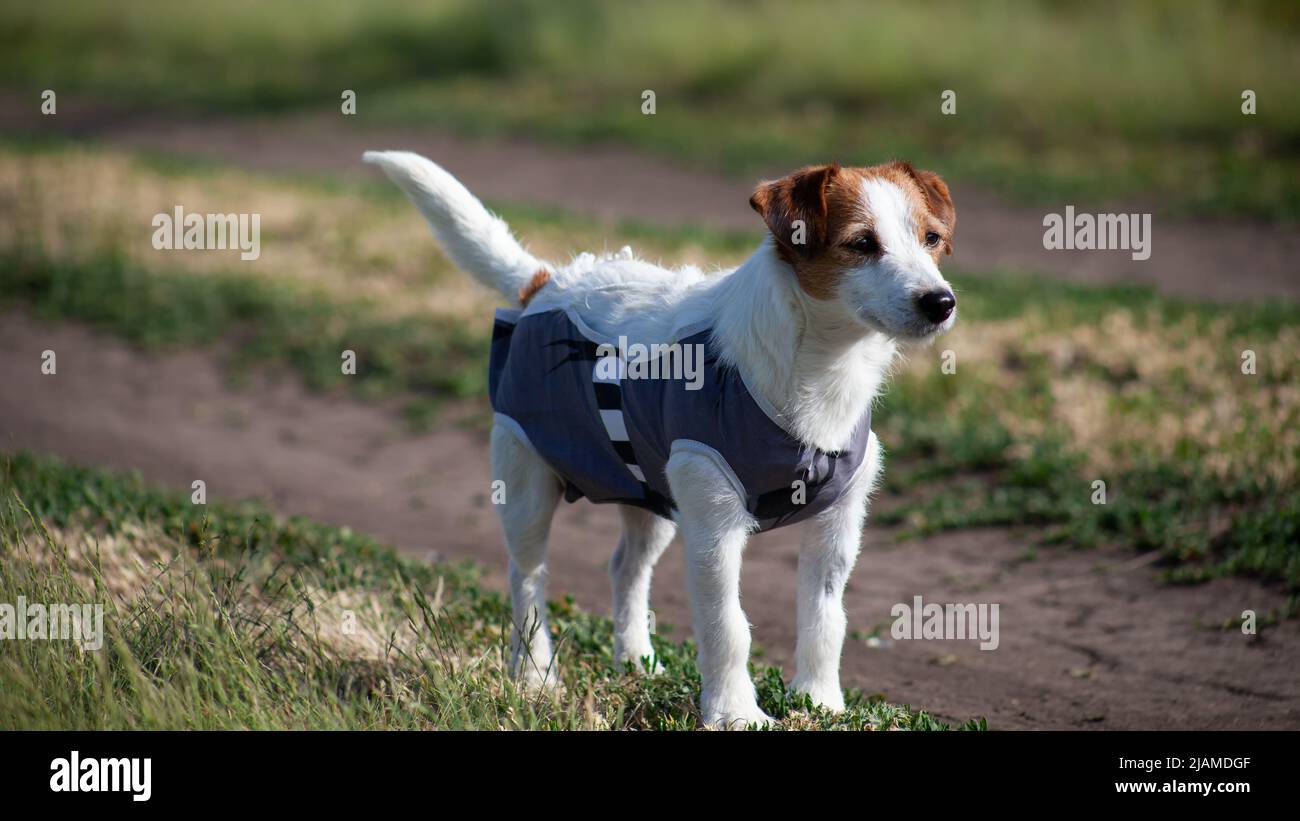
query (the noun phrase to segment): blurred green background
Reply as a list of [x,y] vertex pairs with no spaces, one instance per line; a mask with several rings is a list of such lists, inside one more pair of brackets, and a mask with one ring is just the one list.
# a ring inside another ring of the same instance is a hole
[[[235,113],[337,108],[341,89],[357,90],[367,121],[434,125],[476,134],[507,133],[570,143],[612,140],[694,162],[749,173],[833,157],[850,164],[901,155],[1005,195],[1032,200],[1142,198],[1168,211],[1248,215],[1293,220],[1300,215],[1300,100],[1294,90],[1300,74],[1300,4],[1286,0],[1235,2],[845,2],[799,3],[758,0],[669,0],[653,3],[542,0],[413,2],[136,0],[130,3],[47,0],[36,4],[4,0],[0,14],[0,81],[13,88],[49,87],[113,104]],[[646,128],[639,104],[645,88],[658,94],[654,128]],[[945,88],[957,92],[957,115],[940,114],[940,95]],[[1257,92],[1258,114],[1242,116],[1242,90]]]

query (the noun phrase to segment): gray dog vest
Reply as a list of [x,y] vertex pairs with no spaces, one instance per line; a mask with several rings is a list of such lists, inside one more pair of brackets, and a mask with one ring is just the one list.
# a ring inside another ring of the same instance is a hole
[[629,504],[671,519],[676,506],[664,470],[671,453],[684,449],[712,458],[740,496],[762,532],[819,514],[841,497],[864,462],[870,434],[870,409],[860,420],[846,449],[832,453],[805,446],[783,429],[750,393],[736,369],[719,363],[710,330],[699,331],[677,341],[678,346],[695,345],[704,353],[700,380],[660,373],[653,378],[636,378],[599,346],[616,346],[616,340],[601,337],[562,308],[523,315],[517,310],[497,310],[489,364],[489,392],[497,423],[511,427],[565,483],[565,499]]

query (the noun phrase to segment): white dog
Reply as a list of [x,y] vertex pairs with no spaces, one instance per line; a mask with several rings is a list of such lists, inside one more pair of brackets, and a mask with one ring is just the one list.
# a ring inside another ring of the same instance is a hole
[[[552,652],[545,617],[546,548],[551,518],[561,496],[619,502],[625,529],[611,562],[617,659],[636,663],[653,656],[647,619],[652,568],[679,527],[683,536],[702,690],[701,717],[712,726],[767,724],[747,669],[751,633],[739,599],[741,556],[750,532],[807,519],[797,572],[797,669],[791,687],[834,711],[844,707],[838,669],[846,624],[841,595],[859,550],[868,497],[881,467],[881,448],[870,428],[870,408],[900,344],[932,339],[955,323],[955,299],[936,262],[950,250],[956,214],[947,187],[939,177],[899,161],[869,168],[809,167],[758,187],[750,202],[771,233],[739,268],[708,275],[694,268],[669,270],[635,259],[630,250],[599,258],[584,253],[564,267],[537,260],[451,175],[425,158],[406,152],[366,152],[365,161],[377,164],[411,196],[454,262],[481,282],[521,301],[523,311],[498,311],[490,379],[496,416],[491,438],[492,476],[505,482],[506,503],[498,506],[510,558],[516,673],[532,684],[552,682]],[[698,345],[708,359],[694,384],[668,366],[655,377],[638,380],[625,343],[608,368],[615,338],[665,354],[682,345]]]

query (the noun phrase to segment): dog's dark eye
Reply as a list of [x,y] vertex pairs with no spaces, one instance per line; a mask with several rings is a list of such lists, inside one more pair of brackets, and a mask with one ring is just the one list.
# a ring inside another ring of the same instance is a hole
[[866,255],[872,255],[876,254],[881,250],[877,239],[874,233],[869,232],[849,241],[845,246],[856,252]]
[[925,243],[926,247],[933,248],[939,244],[941,237],[937,232],[931,231],[925,234]]

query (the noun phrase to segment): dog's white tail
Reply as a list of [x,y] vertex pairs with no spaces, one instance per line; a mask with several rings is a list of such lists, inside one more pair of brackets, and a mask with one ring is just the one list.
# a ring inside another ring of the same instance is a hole
[[538,270],[549,267],[528,253],[513,236],[505,222],[491,213],[454,177],[435,163],[415,153],[400,151],[366,151],[363,156],[363,161],[380,166],[391,179],[407,193],[430,225],[452,261],[480,282],[516,300]]

